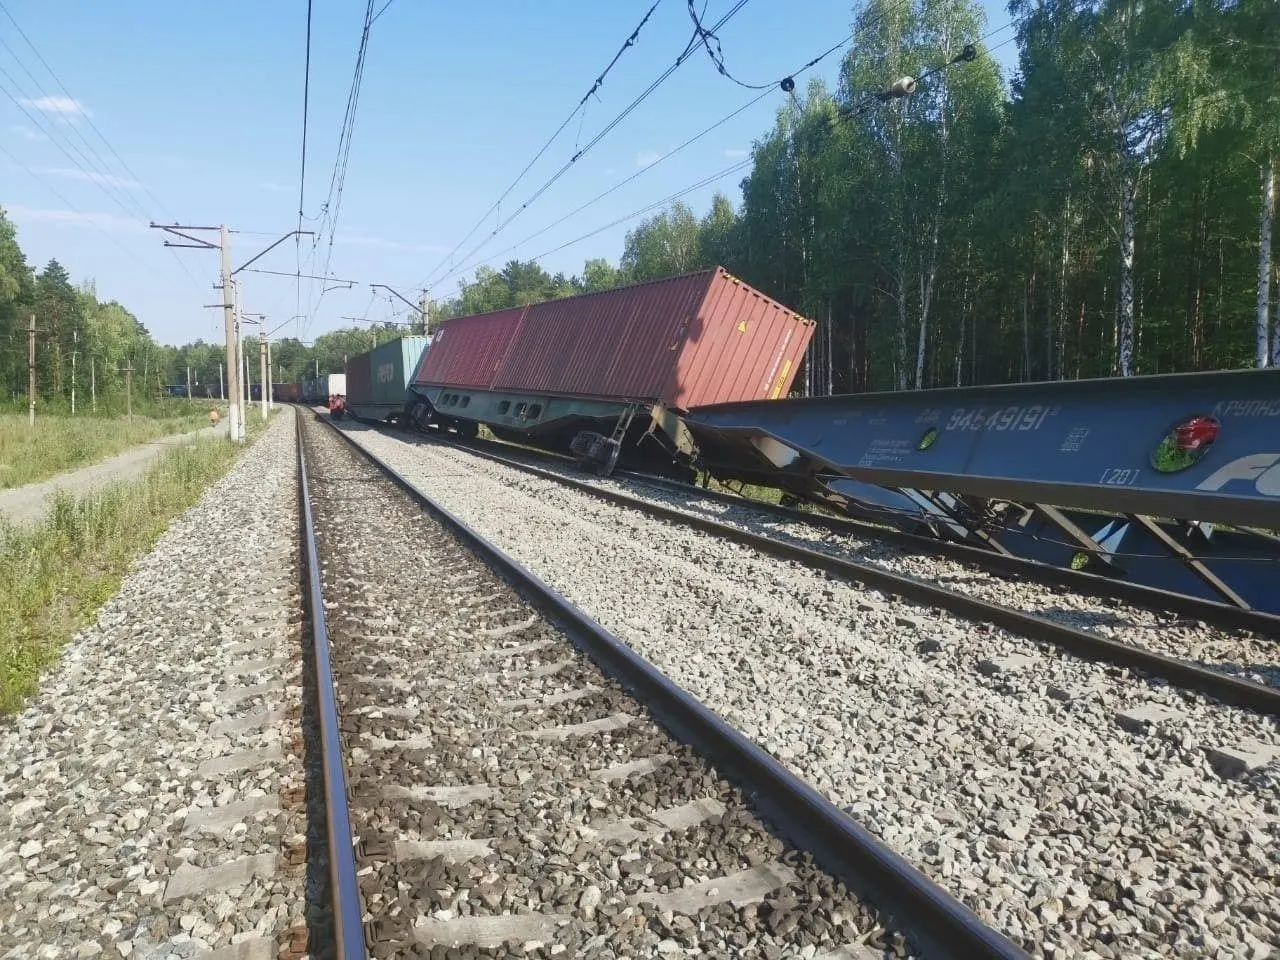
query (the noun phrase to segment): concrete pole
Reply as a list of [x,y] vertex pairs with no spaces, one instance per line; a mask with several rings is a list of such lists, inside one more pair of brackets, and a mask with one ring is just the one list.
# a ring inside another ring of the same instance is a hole
[[92,411],[96,415],[96,358],[91,355],[91,393]]
[[192,400],[191,379],[191,370],[190,365],[187,365],[186,370],[186,378],[187,396],[188,400]]
[[73,347],[72,358],[71,381],[71,413],[74,417],[76,410],[76,372],[78,348],[78,331],[73,331]]
[[260,406],[261,418],[265,422],[268,416],[267,406],[268,402],[267,394],[268,394],[266,383],[267,379],[267,349],[265,339],[260,338],[259,343],[260,365]]
[[35,313],[31,313],[29,321],[28,333],[29,361],[28,395],[29,403],[29,425],[34,426],[36,402],[36,324]]
[[226,345],[226,364],[228,375],[228,388],[227,393],[230,398],[228,416],[230,437],[233,442],[241,440],[243,436],[241,416],[238,352],[238,334],[234,284],[232,280],[228,229],[223,225],[220,229],[221,276],[224,310],[224,322]]
[[268,336],[266,340],[266,365],[267,373],[266,377],[267,403],[269,412],[274,408],[273,385],[273,375],[271,351],[271,342]]
[[131,409],[132,387],[132,375],[133,369],[131,363],[125,369],[127,381],[126,397],[127,403],[127,417],[131,423]]
[[223,367],[223,363],[219,361],[219,380],[220,400],[225,401],[226,397],[224,382]]

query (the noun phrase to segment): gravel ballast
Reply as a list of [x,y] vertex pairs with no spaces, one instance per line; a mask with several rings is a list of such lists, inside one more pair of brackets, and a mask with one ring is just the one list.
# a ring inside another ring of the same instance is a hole
[[[860,588],[466,454],[347,425],[363,444],[524,563],[686,688],[762,744],[1008,936],[1047,956],[1265,956],[1280,936],[1274,845],[1280,837],[1280,797],[1277,761],[1231,779],[1210,761],[1212,749],[1257,746],[1263,754],[1280,745],[1273,722],[1114,668],[1063,656],[1054,648]],[[1035,609],[1045,588],[992,581],[1003,603]]]
[[325,427],[310,426],[306,438],[327,616],[348,764],[361,884],[374,955],[591,957],[686,956],[841,960],[908,955],[903,935],[882,928],[875,913],[801,853],[770,834],[736,789],[650,719],[643,707],[603,674],[506,584]]
[[295,735],[299,706],[296,478],[293,413],[281,414],[195,506],[176,519],[99,612],[95,623],[79,633],[26,709],[0,727],[0,957],[196,957],[234,945],[244,958],[296,957],[305,947],[303,765]]
[[1280,637],[1263,636],[1249,630],[1219,629],[1186,617],[1117,600],[1078,593],[1057,585],[1020,581],[1014,591],[1008,589],[1009,579],[955,559],[915,552],[893,543],[779,516],[746,501],[731,503],[700,496],[696,490],[682,491],[630,477],[599,478],[558,458],[540,457],[517,447],[499,444],[493,453],[589,484],[830,555],[876,566],[889,572],[929,583],[942,583],[954,591],[1044,617],[1050,621],[1268,685],[1280,687]]

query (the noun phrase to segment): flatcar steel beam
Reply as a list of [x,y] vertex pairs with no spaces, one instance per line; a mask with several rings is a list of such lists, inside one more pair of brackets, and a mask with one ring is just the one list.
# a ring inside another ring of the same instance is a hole
[[1280,529],[1280,369],[993,386],[715,405],[693,409],[685,420],[700,446],[715,450],[719,463],[730,454],[747,469],[772,465],[777,475],[809,475],[824,470],[887,487],[925,489],[996,499]]
[[1224,581],[1216,575],[1199,559],[1148,517],[1131,513],[1128,518],[1164,547],[1228,602],[1243,609],[1250,609],[1250,605]]

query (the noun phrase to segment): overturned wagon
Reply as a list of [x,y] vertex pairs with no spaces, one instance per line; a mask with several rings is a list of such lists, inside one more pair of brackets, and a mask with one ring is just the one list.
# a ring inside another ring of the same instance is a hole
[[475,435],[481,423],[504,439],[577,455],[608,472],[620,459],[636,467],[682,472],[693,451],[679,414],[695,406],[734,401],[773,399],[787,395],[814,330],[812,323],[717,267],[695,273],[448,321],[442,325],[408,389],[407,410],[414,423]]
[[421,363],[431,339],[425,336],[406,336],[381,344],[372,350],[347,360],[345,370],[346,411],[357,419],[395,423],[400,420],[405,406],[406,388]]

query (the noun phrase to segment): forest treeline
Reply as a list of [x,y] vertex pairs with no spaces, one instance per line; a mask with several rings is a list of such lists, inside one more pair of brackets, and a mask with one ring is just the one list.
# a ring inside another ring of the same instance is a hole
[[[552,275],[532,261],[481,268],[433,310],[432,325],[448,317],[612,287],[718,264],[818,323],[801,390],[822,393],[1280,365],[1280,309],[1271,239],[1280,137],[1280,21],[1275,0],[1011,0],[1009,26],[986,24],[974,0],[868,0],[856,9],[852,37],[834,90],[816,80],[787,99],[755,144],[737,202],[719,194],[703,215],[678,202],[629,231],[618,262],[589,259],[578,276]],[[74,289],[56,263],[35,274],[22,261],[10,228],[0,218],[0,343],[25,343],[23,309],[34,304],[52,340],[41,367],[41,384],[65,387],[72,309],[85,320],[79,335],[124,358],[153,350],[167,382],[180,382],[189,363],[206,379],[221,353],[216,345],[158,348],[123,306],[98,303],[91,289]],[[342,359],[406,328],[378,325],[323,334],[311,345],[285,339],[274,347],[279,379],[297,379],[306,370],[340,370]],[[1017,69],[1004,83],[987,44],[1017,43]],[[12,390],[25,383],[25,356],[8,349],[2,372]],[[903,77],[920,78],[908,97],[878,97]]]
[[[817,393],[1215,369],[1280,363],[1280,299],[1270,296],[1274,266],[1270,241],[1280,136],[1280,10],[1274,0],[1096,0],[1012,0],[1010,30],[992,29],[972,0],[869,0],[858,12],[837,90],[815,82],[779,110],[774,127],[757,140],[737,206],[721,195],[701,218],[680,202],[629,232],[618,268],[591,261],[581,278],[549,277],[529,263],[479,271],[446,311],[466,312],[721,264],[754,286],[818,322],[807,385]],[[1019,67],[1007,87],[979,38],[990,32],[992,43],[1016,36]],[[884,101],[874,95],[903,77],[926,77],[909,97]]]

